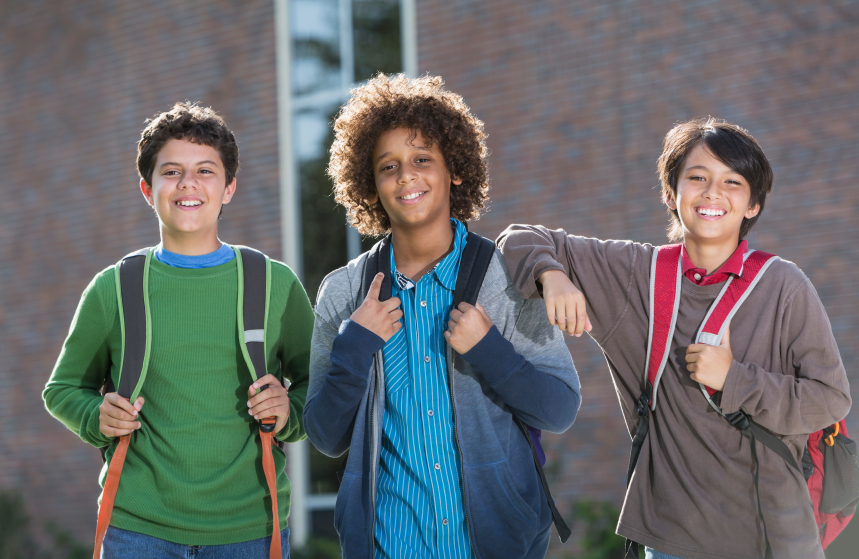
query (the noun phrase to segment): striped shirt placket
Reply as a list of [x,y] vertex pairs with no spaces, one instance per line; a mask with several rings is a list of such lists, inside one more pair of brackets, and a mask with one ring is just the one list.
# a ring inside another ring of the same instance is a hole
[[[377,503],[384,512],[374,512],[374,523],[382,519],[381,530],[373,535],[379,539],[376,558],[388,554],[425,555],[464,558],[475,557],[462,491],[463,475],[453,402],[451,353],[442,335],[446,327],[462,248],[466,231],[463,225],[452,220],[457,228],[454,251],[416,284],[393,268],[394,296],[400,296],[404,327],[388,341],[384,350],[386,393],[385,411],[382,428],[383,443],[380,450],[386,459],[380,475]],[[427,524],[426,518],[435,519]],[[396,259],[392,256],[392,269]],[[447,390],[442,386],[447,381]]]

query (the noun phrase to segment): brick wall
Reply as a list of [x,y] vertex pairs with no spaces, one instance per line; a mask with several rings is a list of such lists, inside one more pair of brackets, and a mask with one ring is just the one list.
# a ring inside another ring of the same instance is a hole
[[100,456],[45,412],[40,395],[59,352],[81,292],[95,274],[134,249],[159,242],[157,220],[139,192],[135,168],[136,144],[145,119],[185,98],[212,106],[226,118],[238,137],[242,157],[236,198],[225,210],[220,235],[231,242],[251,245],[279,257],[280,247],[273,4],[272,0],[185,2],[84,1],[66,2],[32,0],[27,2],[0,2],[0,157],[2,200],[0,215],[0,426],[0,488],[24,489],[29,509],[37,521],[52,519],[87,543],[94,534]]
[[[776,182],[764,214],[750,236],[751,245],[794,261],[810,276],[829,314],[852,385],[854,400],[859,396],[859,298],[855,295],[859,282],[857,159],[859,140],[859,44],[856,40],[859,2],[696,0],[653,2],[583,0],[527,2],[500,0],[485,2],[463,0],[418,2],[419,69],[443,76],[451,89],[461,94],[486,125],[491,156],[492,209],[474,228],[492,238],[511,222],[539,223],[584,235],[664,244],[667,219],[659,200],[655,167],[664,134],[676,122],[698,116],[714,115],[745,126],[759,140],[774,165]],[[566,435],[545,437],[551,472],[562,508],[583,497],[621,502],[629,443],[605,363],[593,340],[577,339],[569,343],[583,382],[583,407],[573,428]],[[859,413],[848,416],[848,428],[859,432]]]

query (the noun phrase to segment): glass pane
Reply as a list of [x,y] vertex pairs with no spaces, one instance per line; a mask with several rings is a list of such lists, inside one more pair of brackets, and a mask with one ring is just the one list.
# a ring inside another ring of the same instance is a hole
[[339,106],[335,106],[324,109],[307,109],[295,114],[295,132],[299,179],[301,186],[302,237],[304,285],[309,297],[315,302],[318,288],[323,278],[330,272],[344,265],[347,261],[346,230],[346,216],[344,208],[335,203],[332,191],[332,183],[325,172],[328,162],[328,150],[333,140],[333,130],[331,124]]
[[339,0],[292,0],[290,4],[290,22],[292,42],[292,72],[293,94],[299,95],[340,86]]
[[400,36],[400,9],[398,0],[353,0],[352,7],[355,69],[355,81],[360,82],[368,79],[378,72],[393,73],[402,71]]

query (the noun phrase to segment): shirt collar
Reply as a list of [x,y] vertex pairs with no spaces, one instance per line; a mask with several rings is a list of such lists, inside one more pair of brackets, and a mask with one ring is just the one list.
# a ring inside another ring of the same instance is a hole
[[[455,290],[456,281],[459,269],[460,257],[466,241],[467,231],[465,225],[455,218],[450,218],[451,225],[454,229],[454,239],[453,250],[431,270],[426,275],[433,274],[442,286],[452,291]],[[407,289],[413,287],[414,283],[410,285],[403,287],[404,283],[400,276],[406,280],[410,279],[402,275],[396,268],[395,259],[393,249],[393,243],[391,243],[391,275],[399,280],[393,284],[401,289]],[[420,278],[414,281],[420,281]]]
[[[718,274],[728,274],[740,277],[742,273],[745,254],[748,248],[748,241],[742,240],[734,252],[723,265],[709,275]],[[682,260],[682,271],[684,275],[691,270],[699,270],[694,264],[689,257],[684,243],[681,250]]]

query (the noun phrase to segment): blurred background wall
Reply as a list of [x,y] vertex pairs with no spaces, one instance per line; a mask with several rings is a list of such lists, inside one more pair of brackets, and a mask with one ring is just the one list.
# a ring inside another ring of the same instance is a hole
[[[145,119],[185,98],[215,107],[235,131],[242,152],[237,195],[224,213],[219,236],[227,242],[254,246],[292,265],[302,276],[312,301],[322,277],[373,242],[349,232],[324,175],[332,117],[352,86],[378,71],[440,74],[487,125],[492,183],[490,211],[471,227],[492,239],[511,222],[541,223],[582,235],[665,243],[666,212],[659,202],[655,166],[665,132],[677,121],[710,114],[744,126],[759,140],[773,164],[777,179],[764,213],[749,238],[751,245],[794,261],[810,276],[827,310],[856,397],[859,393],[859,266],[859,190],[854,186],[859,175],[859,1],[699,0],[632,1],[392,0],[102,1],[0,0],[0,319],[0,491],[20,493],[34,534],[42,541],[63,531],[86,545],[94,532],[100,456],[46,413],[40,397],[83,289],[95,274],[134,249],[158,243],[157,220],[138,192],[134,149]],[[573,428],[564,436],[544,435],[549,475],[560,509],[569,516],[578,511],[576,542],[550,549],[550,557],[584,557],[589,551],[585,527],[611,529],[611,508],[620,505],[629,443],[605,363],[594,342],[583,338],[568,343],[583,381],[583,407]],[[335,461],[325,459],[306,444],[290,449],[290,474],[302,487],[289,522],[302,541],[321,542],[332,536]],[[848,427],[859,434],[859,414],[848,415]]]

